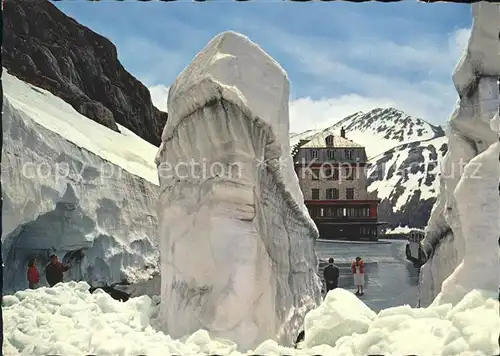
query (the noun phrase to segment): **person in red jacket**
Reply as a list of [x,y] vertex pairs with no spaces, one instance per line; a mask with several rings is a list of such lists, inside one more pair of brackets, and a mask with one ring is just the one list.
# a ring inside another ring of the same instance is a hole
[[29,289],[36,289],[40,281],[40,276],[38,271],[35,265],[36,261],[34,258],[30,260],[28,264],[27,277]]
[[364,261],[360,258],[362,257],[356,257],[351,266],[354,279],[354,283],[357,288],[356,296],[357,295],[363,295],[364,293]]

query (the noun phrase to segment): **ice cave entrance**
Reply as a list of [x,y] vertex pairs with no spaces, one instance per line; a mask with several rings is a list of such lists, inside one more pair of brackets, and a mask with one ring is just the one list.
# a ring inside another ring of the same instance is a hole
[[64,194],[56,204],[54,210],[39,216],[34,220],[20,226],[6,237],[4,245],[7,249],[5,261],[4,286],[4,294],[27,288],[26,271],[29,260],[35,258],[37,267],[40,273],[41,285],[47,285],[43,271],[51,253],[56,253],[64,263],[71,263],[73,267],[66,275],[64,280],[81,280],[84,274],[81,263],[84,258],[85,249],[92,247],[93,241],[88,239],[86,235],[93,231],[95,226],[94,221],[88,217],[83,215],[79,206],[79,202],[72,187],[69,183]]

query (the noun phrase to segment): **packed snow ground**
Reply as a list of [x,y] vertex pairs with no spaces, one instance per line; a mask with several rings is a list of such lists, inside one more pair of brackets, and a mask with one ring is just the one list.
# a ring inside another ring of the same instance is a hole
[[[72,355],[94,354],[99,355],[211,355],[242,355],[237,349],[237,345],[228,340],[211,339],[207,332],[201,330],[181,340],[174,340],[169,336],[155,330],[155,319],[158,312],[159,298],[144,296],[133,298],[124,303],[114,300],[107,294],[99,290],[92,294],[88,292],[89,286],[84,282],[70,282],[50,288],[18,291],[14,295],[4,296],[4,355],[45,355],[49,354]],[[365,355],[372,354],[395,355],[416,354],[420,356],[456,355],[496,355],[499,351],[497,340],[500,321],[498,317],[498,304],[493,293],[471,291],[457,304],[432,305],[427,308],[414,308],[403,306],[386,309],[377,314],[371,310],[352,293],[343,289],[337,289],[329,294],[318,308],[308,313],[305,320],[306,339],[299,350],[281,346],[270,340],[263,342],[254,350],[248,351],[246,355]]]

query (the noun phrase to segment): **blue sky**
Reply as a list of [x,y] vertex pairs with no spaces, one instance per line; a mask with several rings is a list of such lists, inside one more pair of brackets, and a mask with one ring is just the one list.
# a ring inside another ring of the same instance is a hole
[[66,0],[55,4],[58,8],[84,25],[108,38],[117,46],[119,58],[125,68],[150,88],[155,105],[165,109],[167,89],[182,70],[213,36],[225,30],[233,30],[244,34],[257,43],[280,63],[288,73],[291,83],[290,108],[291,131],[325,127],[356,111],[367,111],[376,107],[392,106],[433,123],[444,124],[453,108],[457,97],[451,78],[454,67],[467,43],[471,25],[471,6],[463,4],[428,4],[410,0],[392,4],[335,2],[297,3],[266,0],[244,2],[218,1],[199,3],[180,1],[167,3],[155,2],[126,2],[108,1],[94,2]]

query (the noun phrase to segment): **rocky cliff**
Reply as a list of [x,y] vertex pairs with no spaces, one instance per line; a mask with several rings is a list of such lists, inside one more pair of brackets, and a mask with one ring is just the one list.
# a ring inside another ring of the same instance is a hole
[[157,147],[160,143],[160,137],[168,116],[154,107],[148,89],[123,68],[118,59],[116,47],[107,39],[67,16],[46,0],[4,0],[4,34],[2,54],[4,67],[12,74],[25,81],[49,91],[68,103],[81,114],[116,131],[119,123]]

